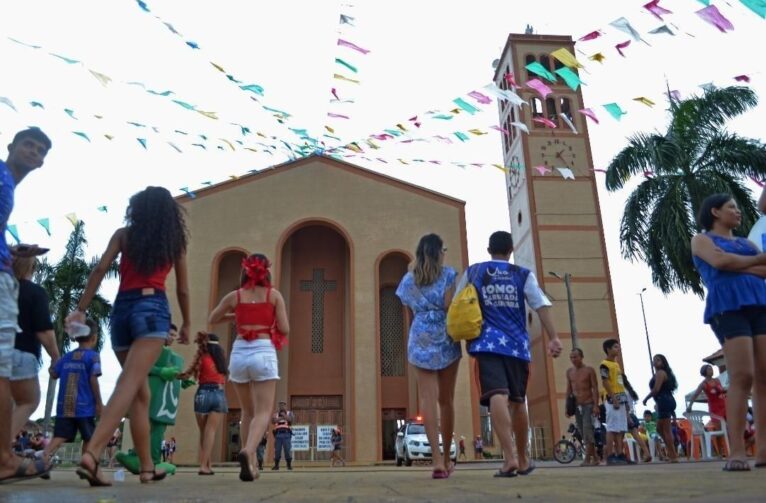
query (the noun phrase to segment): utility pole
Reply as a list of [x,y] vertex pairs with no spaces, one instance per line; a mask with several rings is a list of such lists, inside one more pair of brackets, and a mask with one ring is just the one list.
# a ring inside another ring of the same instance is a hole
[[575,318],[574,306],[571,289],[571,274],[567,272],[562,277],[557,273],[551,271],[549,274],[563,281],[565,285],[567,296],[570,325],[570,331],[572,343],[572,348],[579,348]]
[[654,375],[655,371],[654,372],[653,356],[651,348],[646,317],[645,312],[644,304],[642,294],[648,289],[644,287],[639,294],[641,305],[643,320],[644,321],[645,333],[650,362],[650,367],[652,375]]

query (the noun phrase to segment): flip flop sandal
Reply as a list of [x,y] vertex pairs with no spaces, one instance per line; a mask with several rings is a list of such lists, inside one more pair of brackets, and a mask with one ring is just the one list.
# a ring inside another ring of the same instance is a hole
[[209,471],[211,472],[199,471],[198,470],[198,475],[203,476],[210,476],[215,475],[215,472]]
[[437,469],[432,471],[432,478],[435,479],[445,479],[449,478],[450,473],[446,470]]
[[[0,479],[0,484],[6,484],[18,482],[20,481],[33,479],[48,474],[49,469],[41,458],[33,461],[30,459],[24,459],[19,465],[13,475]],[[31,474],[26,473],[31,463],[34,463],[35,472]]]
[[[103,480],[98,477],[99,468],[99,464],[96,457],[90,451],[85,451],[81,459],[80,464],[76,471],[76,472],[80,479],[87,480],[91,487],[105,487],[113,485],[109,482]],[[93,469],[85,466],[84,461],[85,455],[89,456],[93,462]]]
[[536,468],[536,466],[534,463],[530,463],[527,469],[523,470],[518,470],[518,474],[524,476],[531,474]]
[[754,465],[755,468],[766,468],[766,462],[756,462]]
[[237,457],[237,459],[240,465],[240,472],[239,477],[241,481],[249,482],[254,480],[254,476],[250,467],[249,457],[244,451],[240,451]]
[[722,470],[729,472],[744,472],[752,470],[749,465],[746,461],[740,460],[729,460],[724,466]]
[[518,475],[518,471],[517,467],[507,471],[499,470],[493,475],[493,477],[498,478],[508,478],[515,477]]
[[[157,472],[156,469],[153,469],[149,471],[144,470],[140,471],[139,478],[141,483],[144,484],[156,482],[163,480],[167,476],[167,472]],[[150,478],[146,478],[140,477],[145,474],[150,474],[153,476]]]

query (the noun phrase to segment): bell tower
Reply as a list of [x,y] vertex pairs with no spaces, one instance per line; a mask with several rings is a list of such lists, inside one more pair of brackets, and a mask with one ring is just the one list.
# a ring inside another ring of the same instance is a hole
[[[534,433],[533,453],[551,453],[551,448],[571,420],[565,417],[566,370],[571,366],[568,355],[572,347],[567,292],[564,282],[550,273],[563,277],[571,274],[571,292],[577,328],[578,346],[584,351],[586,364],[595,368],[603,358],[602,341],[611,338],[619,339],[612,290],[586,119],[578,110],[585,108],[579,86],[574,91],[557,71],[570,78],[577,73],[576,63],[564,57],[570,68],[550,54],[564,47],[570,55],[575,54],[573,39],[568,36],[510,34],[496,69],[494,81],[502,90],[514,90],[525,104],[515,106],[510,100],[499,100],[500,126],[508,132],[503,134],[503,152],[511,227],[514,243],[514,262],[533,271],[554,305],[553,312],[555,324],[564,345],[564,352],[556,361],[548,357],[546,351],[548,338],[544,335],[538,318],[530,312],[527,318],[532,348],[533,362],[527,396],[531,427]],[[545,83],[551,90],[544,96],[528,84],[533,78]],[[530,64],[541,73],[549,72],[547,79],[526,69]]]

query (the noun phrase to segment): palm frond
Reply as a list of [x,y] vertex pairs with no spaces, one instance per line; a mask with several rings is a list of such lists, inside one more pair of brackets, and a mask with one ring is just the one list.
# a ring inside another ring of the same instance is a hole
[[661,135],[638,133],[628,139],[628,146],[618,153],[607,167],[606,178],[606,190],[613,191],[621,189],[627,181],[637,174],[653,171],[657,165],[659,158],[664,159],[665,155],[658,155],[660,149],[659,144],[665,140]]

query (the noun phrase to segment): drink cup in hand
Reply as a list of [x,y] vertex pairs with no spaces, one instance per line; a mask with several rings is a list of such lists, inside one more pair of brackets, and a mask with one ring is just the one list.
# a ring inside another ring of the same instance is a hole
[[90,327],[86,324],[81,323],[73,321],[66,326],[66,331],[72,340],[83,337],[90,335]]

